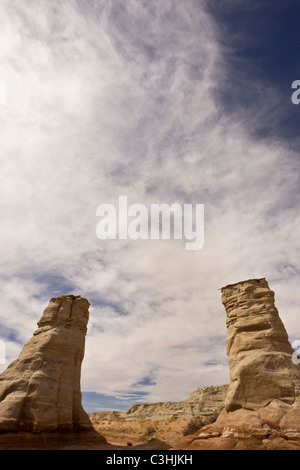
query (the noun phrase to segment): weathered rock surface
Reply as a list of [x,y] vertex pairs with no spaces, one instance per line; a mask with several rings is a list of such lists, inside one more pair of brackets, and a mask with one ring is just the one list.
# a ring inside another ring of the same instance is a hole
[[279,399],[283,402],[290,404],[294,403],[296,390],[299,386],[299,368],[292,363],[291,356],[294,352],[288,340],[288,336],[274,303],[274,292],[270,290],[265,279],[251,280],[222,288],[222,301],[227,312],[227,352],[229,359],[230,376],[231,380],[225,404],[225,410],[232,411],[239,408],[256,409],[266,405],[274,399]]
[[38,324],[38,328],[22,350],[18,358],[8,366],[6,370],[0,375],[0,432],[7,431],[18,432],[22,431],[33,432],[72,431],[93,429],[87,413],[82,408],[80,387],[81,365],[84,355],[85,339],[89,314],[89,302],[79,296],[68,295],[51,299]]
[[[294,351],[289,343],[287,334],[274,303],[274,296],[265,279],[253,279],[222,288],[222,301],[226,309],[228,334],[227,343],[231,381],[229,386],[209,387],[199,389],[183,402],[136,405],[122,414],[125,419],[165,419],[175,415],[183,418],[199,416],[206,416],[209,421],[222,409],[216,421],[201,428],[198,432],[182,439],[173,450],[208,449],[256,449],[269,450],[278,449],[289,450],[300,449],[300,365],[293,364],[292,357]],[[0,449],[121,449],[111,445],[93,429],[91,421],[81,404],[80,377],[88,318],[88,301],[78,296],[69,295],[52,299],[45,310],[33,336],[24,347],[19,356],[0,376]],[[154,449],[167,448],[165,443],[157,442]]]
[[[217,417],[223,408],[228,388],[228,385],[221,385],[219,386],[211,386],[200,388],[193,392],[186,400],[178,402],[162,402],[150,404],[138,404],[134,405],[128,410],[123,412],[117,411],[108,412],[106,416],[110,419],[124,419],[127,421],[131,421],[139,419],[162,420],[166,420],[174,416],[180,419],[191,419],[195,417],[201,417],[208,422],[213,422]],[[97,413],[90,413],[91,419],[96,421],[97,417]]]
[[224,408],[215,423],[205,426],[198,432],[185,438],[176,445],[176,449],[300,449],[300,396],[299,392],[300,376],[300,367],[292,362],[292,355],[294,351],[289,343],[287,334],[274,303],[274,295],[265,279],[254,279],[227,286],[222,289],[222,301],[227,312],[227,326],[228,330],[227,345],[231,381],[229,386]]

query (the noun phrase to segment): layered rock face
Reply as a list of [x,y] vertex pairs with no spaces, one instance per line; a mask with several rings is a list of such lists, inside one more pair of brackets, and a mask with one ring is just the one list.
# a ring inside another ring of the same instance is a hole
[[[108,419],[123,419],[127,421],[131,421],[143,419],[158,420],[166,420],[175,416],[179,419],[191,419],[195,417],[202,417],[204,422],[208,423],[214,421],[223,408],[228,389],[228,385],[222,385],[218,386],[211,386],[200,388],[193,392],[186,400],[177,402],[163,402],[147,404],[136,404],[126,411],[113,411],[107,413]],[[102,417],[103,413],[90,413],[90,418],[96,422],[98,417]]]
[[125,412],[123,416],[126,420],[141,419],[149,419],[153,420],[162,419],[168,419],[174,416],[180,419],[190,419],[201,416],[209,422],[214,421],[224,406],[225,397],[227,393],[228,385],[220,385],[200,388],[192,393],[187,400],[176,402],[170,402],[135,405]]
[[299,386],[299,368],[292,363],[291,356],[294,352],[288,340],[288,336],[274,303],[274,292],[269,287],[266,279],[255,279],[227,286],[222,289],[222,301],[227,313],[227,352],[229,360],[230,376],[231,381],[225,403],[225,410],[230,411],[241,408],[254,410],[268,404],[274,399],[280,399],[283,403],[294,404],[296,391]]
[[300,365],[293,364],[292,357],[294,351],[289,343],[287,334],[274,303],[274,295],[265,279],[253,279],[224,287],[222,291],[222,300],[227,313],[227,326],[228,330],[227,345],[231,380],[223,409],[215,423],[205,426],[198,432],[182,440],[175,448],[184,449],[300,449]]
[[0,431],[28,431],[33,432],[74,431],[93,428],[88,416],[82,407],[80,386],[81,364],[84,356],[85,338],[89,314],[89,302],[79,296],[68,295],[51,299],[38,324],[38,328],[22,350],[19,356],[0,376]]

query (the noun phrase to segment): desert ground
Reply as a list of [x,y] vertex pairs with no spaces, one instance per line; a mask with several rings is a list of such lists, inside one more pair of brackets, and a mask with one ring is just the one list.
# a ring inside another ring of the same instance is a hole
[[157,440],[161,441],[171,447],[184,436],[185,431],[191,420],[187,419],[179,419],[175,416],[165,420],[136,419],[129,422],[123,418],[119,418],[113,419],[110,417],[111,413],[102,412],[104,413],[91,413],[90,416],[94,429],[107,439],[108,444],[120,446],[133,446],[149,444]]

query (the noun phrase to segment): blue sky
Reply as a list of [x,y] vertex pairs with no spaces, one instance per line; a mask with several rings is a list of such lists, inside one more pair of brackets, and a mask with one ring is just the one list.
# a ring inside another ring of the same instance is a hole
[[[299,250],[300,246],[299,183],[299,131],[300,107],[291,103],[292,81],[300,79],[298,22],[300,7],[296,1],[188,0],[184,2],[150,0],[50,0],[2,0],[0,7],[0,80],[5,83],[6,103],[0,105],[0,177],[1,251],[0,278],[2,305],[0,316],[0,338],[6,341],[7,364],[17,357],[23,344],[30,338],[45,307],[52,296],[71,293],[86,297],[91,303],[85,355],[82,371],[83,404],[88,411],[128,408],[132,403],[183,400],[198,387],[228,383],[229,377],[226,349],[226,317],[218,288],[244,279],[265,277],[276,294],[276,304],[291,340],[299,339]],[[181,240],[99,240],[96,235],[96,208],[103,203],[117,204],[120,195],[127,195],[129,203],[205,204],[205,242],[202,251],[187,252]]]
[[[259,126],[251,130],[256,131],[258,136],[279,136],[295,146],[294,138],[298,146],[299,113],[297,107],[291,106],[289,100],[291,96],[291,84],[299,74],[299,63],[298,59],[300,51],[299,41],[300,37],[299,24],[300,5],[294,0],[284,2],[265,0],[267,1],[241,2],[223,2],[213,1],[207,3],[209,11],[217,23],[221,42],[230,48],[227,55],[228,73],[224,86],[221,91],[222,101],[226,111],[233,111],[241,106],[246,108],[260,105],[259,93],[261,87],[274,91],[274,97],[268,103],[264,123],[259,122]],[[268,115],[273,117],[275,113],[277,119],[268,121]],[[269,95],[266,91],[266,100]]]

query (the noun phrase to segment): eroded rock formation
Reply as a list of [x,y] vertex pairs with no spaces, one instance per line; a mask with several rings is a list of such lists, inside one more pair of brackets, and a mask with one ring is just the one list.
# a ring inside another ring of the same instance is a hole
[[[228,389],[228,385],[220,385],[218,386],[211,386],[200,388],[194,391],[186,400],[177,402],[163,402],[147,404],[136,404],[126,411],[117,411],[107,412],[107,418],[113,420],[123,419],[127,421],[132,421],[141,419],[160,420],[165,420],[175,416],[179,419],[191,419],[195,417],[201,417],[205,423],[213,422],[224,407],[224,404]],[[103,413],[90,413],[89,415],[93,421],[97,421],[97,415],[103,416]]]
[[274,303],[274,293],[269,287],[265,279],[256,279],[227,286],[222,289],[222,301],[227,313],[227,352],[229,360],[230,376],[231,380],[225,403],[225,410],[230,411],[241,408],[254,410],[267,405],[274,399],[279,399],[284,403],[292,404],[295,400],[296,390],[299,386],[299,368],[295,366],[291,360],[291,356],[294,352],[288,340],[288,336]]
[[222,291],[222,301],[226,309],[228,334],[227,341],[231,382],[229,386],[224,408],[215,423],[205,426],[199,432],[183,439],[175,449],[300,449],[300,366],[293,363],[292,358],[293,350],[288,340],[288,336],[274,303],[274,295],[265,279],[253,279],[224,287]]
[[85,339],[89,314],[89,302],[79,296],[68,295],[51,299],[38,324],[38,328],[22,350],[18,358],[8,366],[6,370],[0,375],[0,431],[21,431],[40,432],[88,430],[92,428],[88,415],[82,408],[80,382],[82,360],[84,355]]

